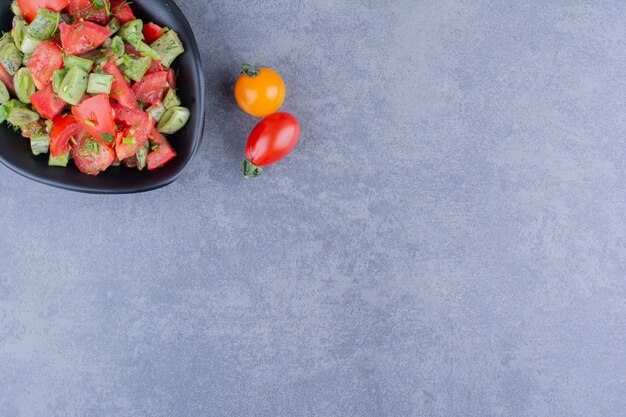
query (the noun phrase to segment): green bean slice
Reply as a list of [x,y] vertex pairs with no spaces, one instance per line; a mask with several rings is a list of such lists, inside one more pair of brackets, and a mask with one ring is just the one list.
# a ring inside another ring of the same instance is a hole
[[23,57],[21,53],[15,43],[9,43],[4,46],[0,52],[0,62],[4,67],[10,75],[15,75],[18,70],[22,64]]
[[19,69],[16,73],[14,77],[14,86],[16,95],[20,101],[26,104],[30,104],[30,96],[36,92],[36,87],[32,77],[28,68],[24,67]]
[[24,126],[30,123],[36,122],[40,119],[40,115],[37,112],[24,108],[19,107],[10,109],[8,115],[7,120],[11,125],[18,126]]
[[190,117],[190,112],[188,108],[182,107],[174,107],[166,111],[166,112],[162,117],[158,124],[158,132],[165,134],[171,134],[175,133],[184,127],[187,123]]
[[41,134],[42,135],[36,135],[30,138],[30,142],[31,150],[34,156],[35,155],[45,154],[49,152],[50,136]]
[[151,48],[159,54],[162,63],[168,68],[174,60],[185,51],[184,47],[176,31],[170,30],[150,45]]
[[79,67],[76,66],[69,69],[63,80],[59,89],[58,96],[67,103],[71,105],[77,105],[82,99],[87,89],[88,83],[88,73]]
[[31,36],[40,40],[44,40],[54,35],[57,29],[59,23],[60,15],[59,13],[43,8],[38,9],[38,10],[35,18],[28,27],[27,31]]

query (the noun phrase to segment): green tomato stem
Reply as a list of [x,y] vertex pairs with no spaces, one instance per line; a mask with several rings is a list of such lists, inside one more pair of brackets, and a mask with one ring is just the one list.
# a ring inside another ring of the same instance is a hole
[[244,177],[248,179],[255,178],[259,176],[263,173],[263,171],[262,167],[255,165],[250,161],[249,160],[245,160],[243,164],[243,171]]
[[253,78],[259,75],[261,71],[257,68],[248,64],[242,64],[242,74],[244,74],[251,78]]

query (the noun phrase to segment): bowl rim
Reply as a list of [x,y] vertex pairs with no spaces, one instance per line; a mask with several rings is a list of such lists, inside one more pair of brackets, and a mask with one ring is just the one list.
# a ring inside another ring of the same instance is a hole
[[111,195],[132,194],[147,192],[168,186],[176,181],[193,161],[199,149],[204,137],[205,121],[205,82],[201,58],[195,34],[188,20],[180,8],[173,0],[169,0],[169,5],[177,11],[182,18],[181,23],[188,31],[191,35],[191,45],[187,45],[186,53],[192,52],[194,67],[199,83],[199,93],[197,99],[197,104],[200,110],[200,120],[195,122],[198,123],[197,133],[192,137],[193,145],[189,156],[181,167],[178,172],[171,176],[156,182],[148,186],[138,187],[131,186],[118,188],[105,187],[99,188],[69,184],[62,181],[48,179],[48,178],[33,174],[17,165],[12,163],[0,154],[0,162],[10,170],[26,178],[41,184],[64,190],[88,194],[107,194]]

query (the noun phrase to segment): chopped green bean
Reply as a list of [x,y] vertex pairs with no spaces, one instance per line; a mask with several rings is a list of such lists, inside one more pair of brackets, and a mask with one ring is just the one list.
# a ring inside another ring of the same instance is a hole
[[9,43],[4,46],[0,52],[0,62],[4,67],[10,75],[14,75],[18,70],[22,64],[22,54],[19,50],[15,43]]
[[64,57],[64,64],[65,68],[69,70],[71,68],[76,66],[82,69],[88,73],[91,71],[94,61],[85,58],[74,56],[68,55]]
[[132,80],[137,82],[141,80],[148,70],[151,64],[152,59],[148,57],[135,58],[128,55],[123,56],[124,63],[123,70],[124,74]]
[[14,41],[12,35],[9,33],[5,33],[0,39],[0,51],[6,44],[10,43],[14,43]]
[[36,16],[27,29],[28,34],[37,39],[42,40],[49,38],[56,32],[59,22],[60,17],[59,13],[43,8],[39,8]]
[[26,104],[30,104],[30,96],[36,92],[36,87],[32,77],[28,68],[22,66],[16,73],[14,77],[14,86],[16,95],[20,101]]
[[166,111],[158,124],[158,132],[165,134],[171,134],[175,133],[184,127],[188,121],[190,117],[190,110],[184,107],[174,107]]
[[145,43],[141,41],[135,45],[134,46],[141,55],[149,57],[154,60],[161,61],[161,57],[158,52],[153,49]]
[[4,83],[0,81],[0,104],[2,104],[10,100],[10,94],[7,88]]
[[157,122],[159,122],[166,111],[167,109],[162,105],[152,105],[146,109],[146,112]]
[[67,154],[61,155],[57,157],[53,157],[50,153],[49,159],[48,166],[66,167],[69,161],[69,151]]
[[137,34],[133,33],[128,35],[126,41],[132,46],[139,52],[141,56],[147,56],[155,60],[160,60],[161,59],[159,54],[149,46],[145,43],[144,43],[142,38],[140,38]]
[[123,56],[125,52],[124,43],[121,37],[117,36],[115,36],[114,38],[113,36],[111,43],[111,47],[112,53],[118,57],[122,57]]
[[[28,55],[32,54],[40,44],[42,41],[34,37],[28,33],[26,33],[23,38],[20,49],[23,54]],[[27,61],[23,63],[26,64]]]
[[88,83],[88,73],[78,66],[76,66],[69,69],[60,86],[58,96],[67,103],[71,105],[77,105],[82,99],[87,89]]
[[15,17],[13,23],[13,27],[11,33],[14,40],[15,45],[20,48],[26,32],[27,25],[24,19],[22,18]]
[[163,104],[166,110],[168,110],[174,107],[180,106],[181,105],[181,101],[177,95],[176,90],[172,89],[169,89],[163,100]]
[[9,114],[9,110],[6,104],[2,104],[1,106],[0,104],[0,123],[4,123],[6,120]]
[[107,74],[103,74],[93,73],[89,75],[87,91],[90,94],[110,94],[111,89],[114,79],[113,75]]
[[50,139],[49,135],[45,135],[41,134],[43,135],[38,135],[31,137],[30,142],[31,150],[33,155],[37,155],[44,154],[49,152]]
[[62,83],[68,71],[67,69],[59,69],[61,70],[56,70],[53,72],[52,81],[52,85],[53,89],[57,95],[60,93]]
[[182,43],[176,31],[170,30],[150,45],[151,48],[159,54],[161,62],[168,68],[176,58],[185,51]]
[[117,18],[113,17],[107,25],[106,27],[108,28],[112,35],[116,33],[120,30],[121,26],[121,24]]
[[140,19],[136,19],[126,23],[122,25],[117,34],[125,41],[129,42],[129,36],[131,39],[133,35],[137,36],[141,40],[145,39],[142,32],[143,27],[143,23]]
[[8,115],[7,120],[11,125],[18,126],[23,126],[37,121],[40,119],[40,115],[36,112],[22,107],[15,108],[11,108]]
[[137,166],[139,170],[143,170],[146,167],[147,163],[147,156],[150,150],[150,145],[149,141],[146,141],[146,142],[142,148],[138,151],[136,155],[137,161],[138,162]]

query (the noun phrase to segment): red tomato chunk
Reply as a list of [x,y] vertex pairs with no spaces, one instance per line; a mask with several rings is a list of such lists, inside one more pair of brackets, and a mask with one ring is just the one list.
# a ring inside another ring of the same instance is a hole
[[82,55],[92,51],[99,47],[111,36],[111,32],[106,28],[91,22],[90,21],[76,23],[72,25],[64,23],[59,24],[60,36],[63,48],[67,55]]

